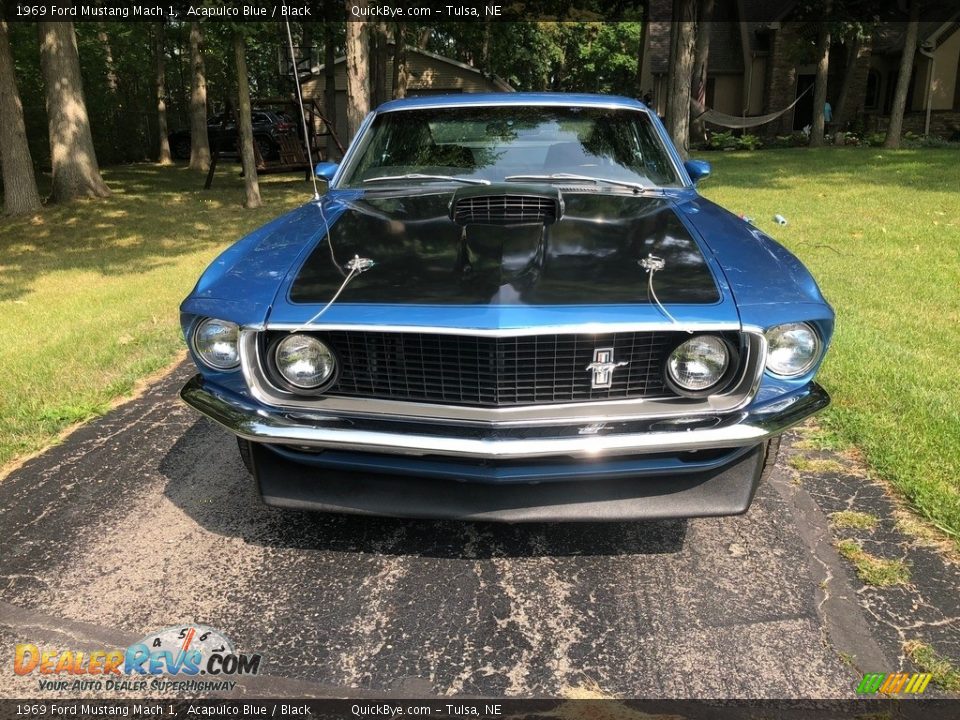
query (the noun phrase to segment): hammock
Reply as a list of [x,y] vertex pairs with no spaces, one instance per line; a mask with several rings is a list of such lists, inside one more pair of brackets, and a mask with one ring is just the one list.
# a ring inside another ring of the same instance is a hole
[[779,111],[765,115],[745,117],[731,115],[707,108],[691,99],[691,106],[695,114],[694,119],[723,127],[738,129],[754,127],[768,123],[778,118],[793,108],[802,97],[813,88],[813,84],[806,89],[787,107]]

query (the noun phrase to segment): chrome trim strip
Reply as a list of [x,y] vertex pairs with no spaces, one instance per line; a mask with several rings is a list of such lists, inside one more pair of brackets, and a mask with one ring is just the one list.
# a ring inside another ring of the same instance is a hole
[[739,447],[754,445],[778,434],[829,404],[829,396],[818,386],[811,382],[806,392],[791,396],[758,412],[742,413],[731,423],[723,426],[671,432],[651,432],[542,438],[471,438],[346,428],[335,421],[327,424],[322,418],[300,416],[283,411],[267,412],[252,402],[206,388],[201,376],[196,376],[181,390],[181,397],[189,405],[244,439],[260,442],[412,456],[434,455],[470,459],[523,459],[554,456],[601,457]]
[[[326,395],[304,398],[283,391],[270,383],[257,348],[257,332],[244,327],[240,337],[241,367],[252,396],[263,405],[280,409],[307,411],[340,417],[374,417],[382,419],[489,426],[541,426],[574,423],[591,423],[633,419],[659,418],[736,412],[746,406],[755,396],[764,371],[766,344],[763,334],[743,333],[747,340],[743,371],[740,380],[729,392],[695,401],[685,398],[652,398],[492,408],[380,399]],[[419,328],[416,330],[432,332],[434,328]],[[342,326],[327,326],[326,329],[340,329]]]
[[376,114],[382,114],[431,109],[446,109],[460,107],[506,107],[510,106],[519,107],[573,107],[627,110],[650,114],[649,110],[641,107],[625,104],[621,101],[588,100],[578,103],[573,101],[569,98],[559,98],[555,99],[539,97],[527,104],[522,104],[516,101],[491,99],[489,94],[484,94],[484,97],[480,98],[473,102],[466,102],[459,100],[455,105],[451,105],[449,101],[445,102],[441,100],[434,103],[418,104],[412,107],[383,108],[382,106],[376,110]]
[[365,138],[367,130],[377,115],[377,111],[374,110],[367,113],[356,132],[347,145],[346,150],[338,166],[337,171],[328,186],[328,189],[339,189],[340,180],[347,169],[353,162],[354,158],[357,154],[359,145],[358,138]]
[[[665,320],[643,323],[631,322],[609,323],[585,323],[533,326],[514,328],[476,328],[408,325],[385,325],[346,323],[317,323],[306,325],[295,323],[267,323],[264,329],[282,331],[302,330],[319,332],[324,331],[349,330],[376,332],[408,332],[486,337],[508,337],[559,334],[600,334],[620,332],[682,331],[703,332],[740,331],[742,326],[736,322],[718,322],[676,323]],[[248,326],[243,329],[258,330],[263,326]]]

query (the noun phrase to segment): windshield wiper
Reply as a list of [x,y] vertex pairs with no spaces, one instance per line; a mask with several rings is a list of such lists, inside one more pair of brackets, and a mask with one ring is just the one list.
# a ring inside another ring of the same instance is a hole
[[385,182],[389,181],[406,180],[426,180],[449,181],[459,182],[467,184],[486,185],[492,184],[489,180],[476,178],[468,178],[444,175],[437,175],[414,173],[392,176],[383,176],[365,179],[363,183]]
[[597,184],[607,184],[625,187],[632,189],[638,192],[644,191],[646,188],[642,184],[634,182],[622,180],[567,173],[554,173],[547,175],[514,175],[505,177],[504,181],[560,181],[591,182]]

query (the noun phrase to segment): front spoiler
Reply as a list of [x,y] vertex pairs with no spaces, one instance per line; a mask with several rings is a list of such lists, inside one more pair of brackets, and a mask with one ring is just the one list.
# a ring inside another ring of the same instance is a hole
[[721,469],[683,474],[592,480],[588,482],[559,482],[490,484],[417,477],[402,477],[374,472],[356,472],[315,468],[278,455],[265,445],[252,446],[253,469],[264,503],[289,509],[404,518],[496,522],[542,522],[662,520],[680,518],[736,515],[747,512],[763,473],[766,445],[756,446]]
[[592,458],[756,446],[829,405],[829,395],[819,386],[812,382],[799,392],[755,408],[726,415],[611,423],[599,429],[572,426],[536,431],[526,428],[479,428],[445,424],[410,423],[341,417],[265,406],[209,385],[197,374],[180,392],[186,403],[240,437],[257,443],[411,456],[435,456],[479,460],[502,460],[559,457]]

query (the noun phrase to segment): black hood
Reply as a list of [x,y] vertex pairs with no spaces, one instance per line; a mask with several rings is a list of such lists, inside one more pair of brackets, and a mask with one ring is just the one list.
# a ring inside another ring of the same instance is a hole
[[[663,258],[666,266],[655,275],[654,289],[661,303],[715,303],[721,298],[700,248],[666,199],[625,193],[564,192],[557,219],[537,222],[485,224],[475,221],[460,225],[451,218],[453,191],[424,194],[376,192],[353,201],[330,228],[331,249],[324,236],[303,265],[291,286],[290,298],[293,303],[327,303],[344,280],[346,262],[357,255],[375,260],[375,267],[353,279],[341,296],[340,303],[375,303],[553,305],[649,303],[646,272],[638,263],[650,254]],[[518,191],[512,186],[501,186],[502,195]],[[544,188],[544,196],[557,195],[555,188]]]

